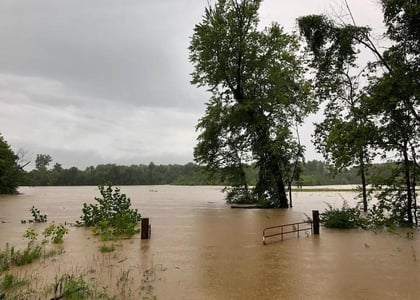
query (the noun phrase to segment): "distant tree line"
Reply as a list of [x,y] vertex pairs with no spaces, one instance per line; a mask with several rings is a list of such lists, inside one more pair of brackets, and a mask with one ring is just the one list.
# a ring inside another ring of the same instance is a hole
[[181,165],[176,164],[162,165],[157,165],[152,162],[147,165],[143,164],[129,166],[113,164],[101,164],[96,166],[89,166],[83,170],[73,167],[67,169],[62,167],[61,163],[55,163],[51,168],[49,166],[53,159],[48,155],[42,154],[38,154],[35,162],[36,168],[23,174],[22,185],[37,186],[63,186],[86,185],[97,185],[111,182],[115,185],[157,185],[168,184],[191,185],[195,185],[218,184],[216,180],[212,181],[208,180],[202,173],[197,166],[192,163]]
[[[87,185],[98,185],[107,182],[111,182],[116,185],[163,185],[167,184],[174,185],[226,185],[221,176],[214,176],[210,179],[206,174],[204,168],[192,163],[188,163],[184,165],[175,164],[163,165],[157,165],[152,162],[147,165],[143,164],[126,166],[127,165],[105,164],[101,164],[97,166],[89,166],[83,170],[73,167],[67,169],[63,168],[61,164],[57,163],[50,167],[52,160],[51,156],[43,154],[38,154],[35,163],[35,169],[23,173],[20,185],[29,186],[64,186]],[[322,185],[345,184],[356,184],[360,183],[360,177],[357,173],[357,169],[352,169],[344,170],[339,173],[334,173],[326,163],[321,161],[314,160],[301,164],[302,174],[300,185]],[[251,185],[255,185],[257,181],[259,172],[256,165],[249,165],[244,169],[248,181]]]
[[[52,165],[53,159],[49,154],[37,154],[35,161],[35,169],[26,172],[23,168],[29,162],[22,162],[22,158],[13,151],[0,134],[0,194],[11,194],[16,193],[19,186],[64,186],[87,185],[97,185],[111,182],[116,185],[162,185],[166,184],[175,185],[228,185],[228,181],[224,181],[221,173],[208,178],[205,168],[193,163],[188,163],[184,165],[175,164],[163,165],[157,165],[152,162],[147,165],[143,164],[129,166],[112,164],[102,164],[95,167],[91,166],[81,170],[76,167],[64,168],[59,162]],[[301,172],[301,179],[297,184],[303,186],[308,185],[361,184],[358,168],[345,168],[338,172],[330,165],[323,161],[313,160],[299,165]],[[398,167],[398,163],[389,163],[385,164],[374,164],[371,168],[370,180],[377,184],[385,184]],[[256,185],[258,178],[259,170],[256,164],[244,166],[245,175],[250,185]]]

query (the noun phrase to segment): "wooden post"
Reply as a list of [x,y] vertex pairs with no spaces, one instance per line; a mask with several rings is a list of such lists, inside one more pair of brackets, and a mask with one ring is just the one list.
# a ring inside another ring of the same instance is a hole
[[320,221],[319,215],[319,211],[318,210],[314,210],[312,211],[313,225],[313,234],[315,235],[319,235]]
[[141,239],[150,239],[151,231],[151,226],[149,224],[149,218],[142,218],[141,221]]

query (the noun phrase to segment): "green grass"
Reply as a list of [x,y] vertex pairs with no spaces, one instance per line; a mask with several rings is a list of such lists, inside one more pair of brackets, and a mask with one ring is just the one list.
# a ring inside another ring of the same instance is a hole
[[6,244],[5,250],[0,250],[0,272],[7,270],[12,266],[20,266],[32,263],[35,260],[39,258],[43,255],[43,247],[39,245],[34,245],[30,242],[27,247],[23,250],[18,250],[13,246]]
[[115,251],[115,246],[114,244],[108,245],[104,244],[100,246],[99,249],[102,253],[109,253]]
[[27,284],[29,282],[28,281],[12,274],[5,274],[0,280],[0,291],[7,291],[19,288]]

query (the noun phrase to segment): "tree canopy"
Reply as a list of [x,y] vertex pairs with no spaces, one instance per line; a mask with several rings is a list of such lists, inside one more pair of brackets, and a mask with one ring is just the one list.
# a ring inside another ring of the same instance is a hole
[[[339,169],[347,166],[358,165],[363,179],[365,166],[379,153],[384,157],[390,154],[394,155],[398,163],[382,192],[378,196],[379,204],[373,207],[374,214],[387,215],[397,223],[417,223],[416,180],[419,173],[419,166],[417,162],[417,155],[420,145],[420,104],[419,95],[420,53],[419,48],[420,26],[420,1],[381,0],[383,10],[386,29],[386,37],[392,45],[383,51],[376,46],[368,27],[357,26],[353,18],[348,23],[341,19],[335,20],[322,15],[305,16],[298,19],[301,34],[306,41],[311,57],[310,64],[315,73],[315,93],[320,100],[327,100],[324,121],[317,125],[315,135],[315,142],[327,159]],[[358,47],[362,47],[373,53],[376,59],[369,62],[364,66],[357,66]],[[347,1],[343,0],[348,8]]]
[[[204,117],[200,119],[196,129],[200,132],[194,154],[196,162],[206,167],[210,174],[220,174],[233,187],[228,194],[228,201],[242,202],[251,201],[262,201],[275,207],[288,207],[285,186],[296,177],[294,165],[296,161],[302,159],[303,148],[299,143],[293,130],[315,106],[309,97],[310,85],[304,78],[303,62],[298,55],[299,44],[296,36],[284,33],[281,27],[276,23],[262,30],[258,29],[260,0],[221,0],[206,8],[202,22],[195,26],[190,46],[190,60],[195,68],[192,74],[192,84],[207,87],[212,94]],[[244,171],[244,164],[255,162],[259,170],[259,176],[254,190],[250,190]]]
[[21,169],[18,163],[19,158],[13,151],[3,137],[0,134],[0,194],[12,194],[16,193],[20,182],[21,176]]

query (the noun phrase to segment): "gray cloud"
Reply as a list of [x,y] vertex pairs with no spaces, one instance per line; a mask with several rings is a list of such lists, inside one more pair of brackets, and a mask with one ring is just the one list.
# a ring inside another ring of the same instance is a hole
[[[0,59],[2,73],[22,74],[54,79],[64,83],[70,88],[96,98],[109,99],[140,105],[183,107],[187,109],[200,109],[200,102],[192,98],[185,88],[189,83],[189,75],[191,69],[186,52],[194,23],[201,14],[203,3],[195,1],[75,1],[0,1],[0,17],[4,26],[0,26],[0,35],[3,41]],[[187,14],[183,11],[188,6]]]
[[[74,166],[83,167],[100,163],[185,163],[192,160],[192,153],[196,138],[195,127],[197,121],[204,113],[204,104],[210,96],[202,89],[197,89],[189,84],[192,67],[188,60],[188,44],[194,25],[201,21],[207,0],[159,0],[153,1],[135,0],[41,0],[0,0],[0,103],[0,132],[16,151],[22,147],[32,159],[39,153],[47,153],[66,167]],[[265,0],[261,9],[261,21],[264,26],[275,20],[283,25],[288,32],[294,28],[296,17],[306,14],[323,12],[334,1],[322,0]],[[377,23],[380,16],[379,8],[360,0],[351,0],[355,15],[363,23],[368,16]],[[307,145],[309,159],[320,158],[310,144],[311,122],[320,117],[316,116],[309,120],[301,130],[302,141]]]

